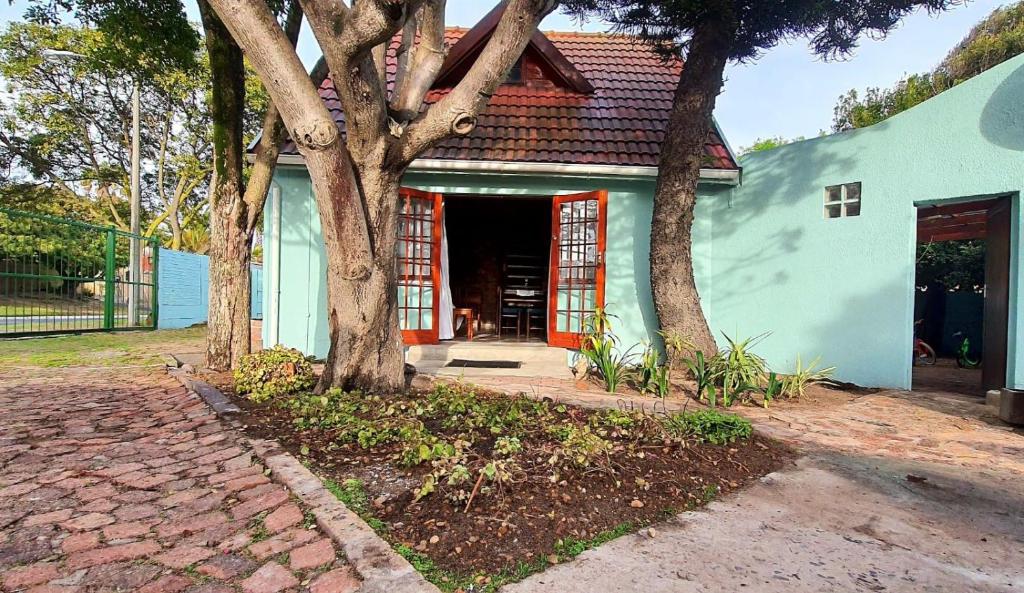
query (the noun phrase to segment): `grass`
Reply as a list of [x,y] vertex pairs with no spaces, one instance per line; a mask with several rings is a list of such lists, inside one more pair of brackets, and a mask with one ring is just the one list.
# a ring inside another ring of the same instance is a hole
[[99,333],[5,340],[0,340],[0,366],[53,368],[71,366],[108,366],[157,364],[161,362],[159,355],[163,353],[202,350],[206,332],[205,326],[178,330],[170,330]]
[[[491,574],[482,573],[461,574],[441,568],[426,555],[418,552],[407,546],[390,542],[394,550],[409,562],[428,581],[447,593],[470,590],[482,593],[495,591],[504,585],[520,581],[547,568],[554,563],[568,561],[586,551],[635,531],[638,527],[632,523],[627,522],[598,534],[594,538],[583,540],[572,538],[563,539],[556,546],[555,558],[541,556],[529,562],[519,562],[514,568]],[[361,481],[348,479],[341,484],[323,477],[324,486],[349,509],[361,518],[379,535],[387,541],[387,525],[373,515],[371,504]]]

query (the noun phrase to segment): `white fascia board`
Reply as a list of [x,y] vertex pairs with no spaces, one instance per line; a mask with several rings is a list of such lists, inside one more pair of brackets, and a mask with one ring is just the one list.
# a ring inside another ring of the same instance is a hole
[[[635,166],[545,163],[494,161],[481,161],[434,159],[416,159],[408,169],[412,172],[443,172],[481,174],[526,174],[559,175],[582,177],[595,177],[653,179],[657,177],[658,168],[649,166]],[[736,185],[739,181],[739,170],[703,169],[699,172],[701,181]],[[305,164],[302,155],[279,155],[278,164],[285,166],[301,166]]]

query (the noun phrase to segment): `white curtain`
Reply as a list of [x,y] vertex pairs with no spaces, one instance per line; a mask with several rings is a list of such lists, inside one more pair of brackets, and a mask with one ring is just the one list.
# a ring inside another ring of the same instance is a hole
[[445,340],[454,339],[453,306],[453,299],[450,286],[449,253],[445,216],[442,208],[442,236],[441,240],[440,265],[441,280],[439,309],[439,340]]

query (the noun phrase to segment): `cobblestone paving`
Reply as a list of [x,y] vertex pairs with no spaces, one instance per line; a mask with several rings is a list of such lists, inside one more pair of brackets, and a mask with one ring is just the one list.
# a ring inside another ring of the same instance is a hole
[[272,593],[281,591],[350,592],[360,587],[350,567],[283,486],[270,481],[238,435],[160,368],[124,370],[67,369],[29,370],[0,374],[0,585],[5,591],[106,593],[115,591],[213,593],[231,592]]

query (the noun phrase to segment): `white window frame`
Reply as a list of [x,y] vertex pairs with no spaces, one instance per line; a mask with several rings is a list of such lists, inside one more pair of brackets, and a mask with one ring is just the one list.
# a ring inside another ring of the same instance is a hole
[[[827,220],[855,216],[859,216],[862,208],[862,185],[860,181],[828,186],[824,188],[824,196],[823,217]],[[835,187],[840,189],[840,199],[830,201],[829,197]],[[857,186],[857,198],[849,198],[848,193],[848,187]],[[834,217],[829,215],[830,207],[839,206],[840,210],[839,216]],[[858,206],[856,214],[849,214],[847,209],[849,205],[855,204]]]

